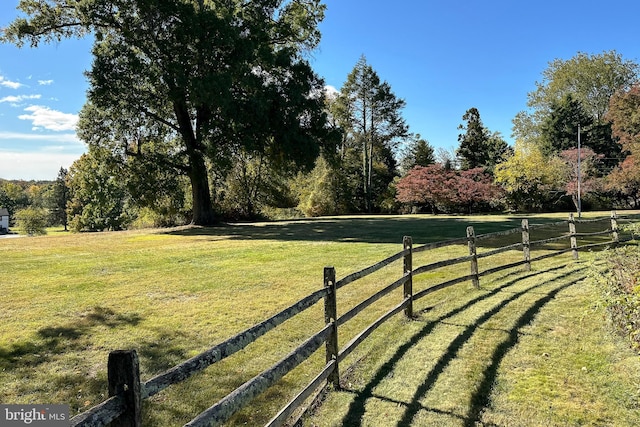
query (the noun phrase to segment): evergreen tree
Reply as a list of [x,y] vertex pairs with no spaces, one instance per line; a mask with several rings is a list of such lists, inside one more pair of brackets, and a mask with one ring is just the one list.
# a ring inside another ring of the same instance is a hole
[[[541,147],[544,154],[547,155],[557,154],[561,151],[571,149],[577,146],[578,125],[583,132],[587,130],[593,122],[582,106],[582,104],[571,95],[567,95],[559,101],[552,102],[549,114],[543,122],[541,128]],[[586,142],[583,138],[582,143]]]
[[413,136],[409,141],[402,155],[400,162],[400,168],[403,175],[416,166],[427,166],[436,162],[434,148],[424,139],[418,134]]
[[548,114],[541,124],[539,142],[544,154],[548,156],[558,154],[562,151],[577,148],[578,132],[580,130],[580,139],[582,146],[590,148],[602,158],[600,165],[600,175],[607,173],[621,161],[622,151],[620,145],[614,142],[610,123],[603,121],[594,121],[584,108],[582,103],[569,94],[558,101],[553,101]]
[[[361,191],[363,198],[363,209],[369,212],[374,208],[373,194],[378,192],[381,187],[386,188],[393,178],[395,165],[393,154],[399,143],[408,136],[408,126],[400,114],[406,102],[396,97],[388,83],[381,81],[376,72],[363,56],[359,59],[342,88],[333,108],[333,113],[344,132],[342,151],[342,159],[347,161],[350,151],[358,152],[361,157]],[[376,181],[376,173],[384,182]]]
[[491,133],[483,124],[481,120],[479,111],[475,108],[471,108],[465,112],[462,118],[466,123],[466,125],[459,125],[458,129],[465,132],[458,135],[459,146],[456,153],[460,161],[460,166],[462,170],[472,169],[480,167],[492,173],[495,166],[506,159],[513,152],[508,145],[502,138],[499,133]]
[[58,173],[56,180],[53,184],[51,190],[51,196],[49,202],[50,222],[53,224],[60,224],[64,226],[64,231],[68,231],[67,208],[67,204],[69,197],[69,192],[67,184],[67,178],[68,172],[65,168],[61,167]]

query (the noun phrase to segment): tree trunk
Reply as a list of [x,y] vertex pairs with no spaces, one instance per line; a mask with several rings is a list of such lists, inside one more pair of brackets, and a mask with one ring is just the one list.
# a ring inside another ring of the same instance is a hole
[[215,224],[215,216],[211,200],[207,170],[203,156],[194,150],[190,154],[190,168],[189,177],[191,182],[193,205],[193,211],[192,224],[206,226]]
[[362,97],[363,106],[362,121],[362,127],[363,131],[362,135],[363,141],[363,163],[362,167],[363,175],[363,188],[365,209],[368,213],[370,209],[369,204],[369,194],[370,190],[368,186],[368,173],[367,175],[368,167],[369,157],[372,153],[368,153],[368,144],[367,121],[367,103],[366,92]]
[[368,168],[367,175],[367,212],[372,213],[373,202],[372,191],[372,184],[373,162],[373,133],[374,132],[370,131],[371,133],[369,149],[369,156],[367,168]]
[[177,97],[173,103],[174,110],[179,127],[179,131],[184,142],[189,162],[188,173],[191,182],[192,194],[192,209],[193,213],[191,224],[207,226],[215,224],[215,216],[212,204],[207,169],[201,147],[196,135],[184,95],[181,97]]

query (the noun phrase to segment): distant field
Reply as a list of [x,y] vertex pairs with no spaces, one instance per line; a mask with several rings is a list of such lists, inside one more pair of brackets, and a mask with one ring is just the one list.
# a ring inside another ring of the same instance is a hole
[[[473,225],[479,234],[519,227],[523,215],[462,216],[415,215],[342,217],[269,223],[235,224],[217,227],[74,234],[54,232],[42,237],[0,240],[0,323],[0,403],[68,403],[74,416],[106,398],[106,363],[109,350],[136,348],[140,359],[143,381],[260,321],[321,287],[323,267],[333,265],[339,278],[363,268],[401,250],[403,235],[412,235],[415,245],[465,236],[466,226]],[[323,324],[321,306],[287,324],[230,359],[220,363],[180,385],[173,386],[145,403],[145,425],[182,425],[236,387],[273,363]],[[235,416],[230,425],[261,425],[318,372],[325,356],[320,352],[258,399],[255,405]],[[386,333],[397,337],[397,346],[412,339],[435,306],[434,315],[452,308],[440,304],[478,297],[478,293],[465,283],[449,294],[442,293],[418,307],[423,313],[416,323],[397,318],[386,327]],[[363,372],[354,376],[365,386],[393,347],[382,350],[384,332],[374,335],[347,360],[351,366],[360,359]],[[400,262],[388,272],[382,273],[340,296],[338,309],[342,312],[402,273]],[[360,330],[398,300],[378,304],[349,328]],[[566,218],[567,214],[537,215],[531,223],[555,222]],[[465,246],[444,250],[432,255],[443,258],[465,254]],[[577,319],[592,318],[600,324],[603,318],[586,314],[584,305],[576,305],[581,312]],[[496,278],[483,283],[483,293],[501,285]],[[504,420],[512,409],[507,405],[491,419]],[[571,287],[557,294],[576,292],[588,301],[588,289],[576,291]],[[630,380],[640,384],[640,373],[625,371]],[[478,325],[474,333],[485,333],[489,320]],[[575,307],[569,300],[568,306],[556,306],[559,314]],[[544,295],[556,289],[551,285],[538,289]],[[519,323],[516,310],[506,322]],[[325,425],[340,425],[339,417]],[[476,366],[465,366],[471,376]],[[406,389],[397,395],[416,391]]]

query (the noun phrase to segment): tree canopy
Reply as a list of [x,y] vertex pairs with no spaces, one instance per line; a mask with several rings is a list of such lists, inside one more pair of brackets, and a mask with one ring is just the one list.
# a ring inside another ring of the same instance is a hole
[[114,157],[138,156],[147,158],[159,168],[167,168],[190,177],[193,204],[193,223],[210,225],[214,220],[208,169],[221,170],[230,167],[232,155],[243,150],[267,155],[274,165],[311,167],[326,133],[322,80],[313,73],[303,54],[317,45],[320,35],[317,25],[323,19],[324,7],[319,0],[224,0],[21,0],[18,7],[27,14],[27,18],[18,18],[6,28],[1,39],[21,46],[27,41],[31,46],[94,33],[93,64],[87,75],[89,80],[88,101],[81,113],[78,134],[89,145],[108,149]]
[[549,158],[541,151],[540,145],[519,141],[512,156],[497,166],[495,170],[495,181],[502,186],[506,193],[511,207],[518,211],[537,210],[542,210],[546,203],[554,199],[554,195],[562,186],[566,172],[566,166],[564,161],[558,157]]
[[400,168],[402,173],[406,173],[415,166],[421,166],[425,167],[436,162],[434,149],[427,140],[424,139],[418,134],[412,137],[407,144],[402,153],[400,163]]
[[[593,122],[591,116],[587,114],[580,102],[574,98],[571,94],[568,94],[558,101],[552,101],[549,113],[542,122],[540,131],[541,135],[541,144],[543,151],[546,155],[556,154],[561,151],[570,149],[576,146],[579,126],[583,133],[590,127]],[[583,145],[586,140],[583,134],[582,139]]]
[[611,121],[612,131],[624,150],[629,154],[626,158],[607,178],[608,187],[612,190],[618,192],[624,197],[629,198],[633,207],[637,208],[640,204],[640,170],[639,166],[640,152],[640,84],[636,84],[628,90],[621,90],[612,97],[607,117]]
[[636,155],[640,155],[640,84],[636,84],[627,90],[620,90],[610,99],[610,107],[606,118],[611,121],[613,134],[618,140],[625,150]]
[[[401,113],[405,105],[405,101],[397,97],[393,92],[389,83],[382,80],[371,65],[367,63],[366,58],[362,56],[349,74],[332,108],[332,112],[344,134],[342,152],[343,159],[358,152],[361,156],[361,173],[362,191],[366,211],[372,211],[374,189],[378,192],[383,191],[393,178],[395,171],[395,161],[393,154],[399,143],[409,136],[408,127]],[[376,185],[376,178],[381,178],[380,185]]]
[[461,161],[461,169],[471,169],[480,167],[492,171],[495,165],[504,160],[512,151],[506,142],[502,138],[499,133],[491,133],[482,123],[478,109],[474,107],[467,110],[462,118],[466,123],[466,125],[461,124],[457,129],[465,131],[458,136],[459,146],[456,152]]
[[[617,51],[611,50],[596,54],[588,54],[580,52],[568,60],[558,59],[552,60],[542,74],[543,79],[536,83],[536,89],[528,94],[528,105],[531,110],[519,112],[513,120],[513,134],[520,143],[525,143],[529,146],[536,145],[545,154],[547,162],[556,161],[555,157],[561,156],[562,152],[577,147],[579,125],[581,146],[591,148],[598,160],[593,172],[598,179],[612,172],[625,158],[627,154],[617,140],[618,136],[612,130],[612,116],[609,111],[616,93],[626,92],[638,82],[640,67],[635,61],[625,60]],[[612,184],[607,188],[599,186],[591,186],[601,199],[613,203],[622,199],[612,191]],[[619,172],[616,179],[609,181],[621,183]],[[506,170],[501,173],[504,179]]]
[[567,95],[570,95],[582,104],[586,112],[596,122],[601,121],[608,109],[611,96],[620,89],[627,89],[638,80],[639,65],[630,60],[626,60],[616,51],[612,50],[598,54],[590,55],[579,51],[575,56],[567,60],[559,59],[554,59],[542,73],[543,77],[542,81],[536,83],[536,90],[528,94],[528,106],[537,110],[548,111],[552,106],[554,102],[558,102]]
[[445,168],[442,164],[432,164],[425,167],[417,165],[396,183],[397,193],[396,197],[399,202],[419,208],[427,208],[434,213],[441,211],[450,212],[462,212],[471,213],[476,206],[482,204],[487,205],[496,199],[499,193],[499,188],[493,185],[491,176],[481,168],[476,168],[459,171]]
[[558,59],[551,61],[542,73],[543,79],[536,83],[536,89],[528,94],[528,106],[531,110],[519,112],[513,120],[513,136],[518,140],[546,144],[544,151],[549,153],[549,129],[555,128],[554,133],[561,127],[574,126],[573,133],[577,135],[577,123],[589,122],[590,127],[582,126],[585,133],[589,132],[589,146],[600,154],[604,154],[606,167],[610,169],[619,162],[621,153],[612,137],[606,115],[611,97],[619,90],[625,90],[638,81],[640,66],[633,61],[624,59],[620,54],[613,50],[592,55],[580,52],[568,60]]

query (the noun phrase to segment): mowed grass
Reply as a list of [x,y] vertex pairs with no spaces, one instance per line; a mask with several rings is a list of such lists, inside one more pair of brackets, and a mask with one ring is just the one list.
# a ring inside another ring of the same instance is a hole
[[418,316],[412,321],[398,319],[385,325],[383,334],[394,339],[380,340],[360,362],[357,369],[349,372],[342,379],[343,389],[330,393],[304,425],[311,426],[640,426],[640,358],[606,328],[603,310],[594,307],[595,290],[585,281],[586,260],[567,267],[558,262],[548,263],[528,273],[497,275],[484,281],[480,289],[461,287],[446,293],[437,293],[417,303]]
[[[118,349],[136,349],[140,357],[143,381],[270,316],[322,286],[323,266],[335,266],[338,279],[402,250],[402,235],[412,235],[415,245],[464,236],[467,225],[475,225],[476,235],[518,227],[523,216],[415,216],[322,218],[317,220],[231,225],[218,227],[88,234],[53,233],[43,237],[0,240],[0,322],[0,403],[67,403],[74,416],[106,398],[106,365],[108,352]],[[581,284],[583,263],[557,269],[545,261],[540,271],[487,278],[479,291],[466,284],[437,293],[416,305],[416,320],[394,319],[368,339],[343,363],[345,390],[331,395],[309,425],[428,425],[433,414],[445,425],[461,425],[469,420],[482,420],[499,425],[560,425],[565,419],[581,421],[569,410],[558,418],[538,418],[547,424],[526,424],[531,411],[547,414],[564,413],[555,407],[544,408],[557,392],[557,384],[538,383],[557,367],[567,363],[566,381],[597,372],[602,381],[617,377],[604,369],[617,369],[617,375],[640,384],[639,372],[629,370],[638,363],[622,348],[612,348],[614,341],[600,343],[601,313],[590,312],[589,290]],[[144,402],[144,425],[182,425],[248,379],[262,371],[324,325],[320,303],[236,355]],[[231,420],[228,425],[262,425],[319,371],[325,360],[322,350]],[[573,362],[559,362],[568,344],[561,340],[541,353],[525,336],[563,336],[559,332],[586,328],[599,339],[577,343],[588,354],[603,352],[591,365],[578,357],[579,372],[572,372]],[[339,291],[338,306],[341,314],[400,275],[403,265],[396,263],[387,269]],[[340,328],[340,345],[402,299],[399,291]],[[467,254],[465,244],[416,257],[414,265]],[[615,391],[591,387],[592,393],[608,392],[606,398],[625,410],[618,400],[621,394],[637,401],[637,393],[617,385]],[[416,290],[464,268],[459,266],[416,278]],[[546,328],[555,327],[559,316],[565,323],[552,335],[545,331],[521,332],[547,315]],[[532,345],[540,358],[509,360],[524,345]],[[532,222],[541,223],[566,219],[566,215],[538,215]],[[517,366],[526,374],[536,371],[536,376],[513,376],[519,371],[508,366]],[[585,384],[573,381],[567,389],[580,391]],[[428,399],[440,401],[440,396],[449,396],[441,408]],[[608,413],[594,403],[589,407],[599,414]],[[484,243],[490,247],[502,244],[497,240]],[[571,292],[579,294],[560,305]],[[390,414],[386,424],[380,412]],[[560,394],[557,402],[566,401],[566,395]],[[519,255],[500,256],[506,261]],[[398,380],[386,384],[387,376]]]

